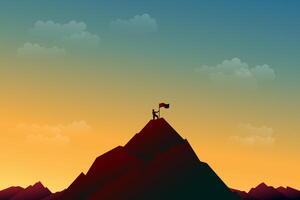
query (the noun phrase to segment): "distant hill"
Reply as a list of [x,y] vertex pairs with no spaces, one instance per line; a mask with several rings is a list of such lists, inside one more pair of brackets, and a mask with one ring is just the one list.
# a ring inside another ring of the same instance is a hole
[[11,187],[4,190],[0,191],[0,200],[41,200],[48,196],[52,194],[50,190],[42,185],[43,184],[39,182],[35,184],[26,188],[16,187]]
[[236,193],[244,200],[300,200],[300,191],[297,190],[290,187],[285,188],[283,187],[274,188],[274,187],[266,185],[265,183],[261,183],[256,187],[251,189],[248,193],[244,191],[241,191],[232,189],[232,191]]
[[24,190],[24,188],[20,187],[10,187],[1,191],[0,192],[0,200],[8,200],[10,199],[18,193]]

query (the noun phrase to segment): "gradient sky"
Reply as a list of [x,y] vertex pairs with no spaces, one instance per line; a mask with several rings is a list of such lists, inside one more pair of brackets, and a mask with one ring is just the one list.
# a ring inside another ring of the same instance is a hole
[[208,162],[229,187],[247,190],[263,181],[274,186],[287,185],[300,188],[299,158],[300,148],[300,97],[299,93],[300,75],[300,37],[300,1],[271,1],[263,0],[241,1],[181,1],[135,0],[127,1],[65,0],[34,1],[0,0],[0,132],[1,136],[0,143],[0,189],[13,185],[25,186],[41,181],[54,192],[67,187],[81,171],[86,172],[96,157],[118,145],[123,145],[151,119],[151,109],[157,106],[158,101],[171,103],[171,109],[164,110],[162,114],[181,135],[188,139],[201,160]]

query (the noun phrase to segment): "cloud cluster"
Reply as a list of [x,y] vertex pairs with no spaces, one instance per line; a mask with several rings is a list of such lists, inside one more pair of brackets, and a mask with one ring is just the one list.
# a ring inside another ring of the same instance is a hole
[[100,42],[100,37],[97,35],[92,33],[87,30],[87,25],[83,22],[78,22],[74,20],[64,24],[56,23],[52,21],[37,21],[34,25],[32,29],[30,31],[31,35],[38,39],[40,38],[44,40],[48,40],[54,43],[57,43],[65,45],[71,45],[74,43],[79,43],[82,45],[96,45]]
[[77,51],[94,48],[97,46],[100,41],[100,37],[96,34],[91,33],[87,29],[87,25],[83,22],[71,21],[67,23],[63,24],[54,22],[50,20],[48,21],[37,21],[34,25],[29,31],[31,40],[18,49],[18,54],[22,56],[29,56],[54,55],[64,55],[68,51]]
[[58,144],[66,144],[70,142],[70,137],[68,136],[69,134],[84,133],[88,132],[91,130],[91,126],[84,121],[82,120],[80,121],[74,121],[68,124],[50,125],[29,124],[25,123],[19,124],[16,126],[16,130],[19,132],[25,133],[27,142],[32,143]]
[[219,85],[232,85],[230,86],[238,85],[242,85],[250,87],[256,87],[258,83],[268,81],[273,81],[276,77],[275,72],[268,64],[253,66],[255,67],[249,67],[248,63],[243,62],[238,58],[234,58],[230,60],[225,60],[221,63],[215,66],[205,66],[196,69],[196,71],[207,75],[211,81]]
[[133,16],[135,17],[128,19],[119,19],[115,20],[110,23],[110,30],[116,33],[135,34],[143,34],[156,32],[158,29],[158,25],[155,19],[148,14],[146,12],[145,14]]
[[[87,24],[84,22],[80,22],[73,20],[66,23],[58,23],[51,20],[45,21],[40,20],[35,22],[32,28],[30,28],[29,33],[30,38],[17,51],[19,56],[26,57],[37,57],[35,58],[50,56],[49,57],[66,55],[68,53],[81,52],[91,52],[97,47],[100,41],[100,36],[88,30]],[[128,19],[116,19],[109,24],[109,28],[113,34],[114,33],[139,35],[156,32],[158,29],[158,25],[155,19],[146,13],[141,15],[137,15]]]
[[274,143],[275,141],[274,135],[273,134],[274,132],[272,128],[265,126],[257,127],[252,125],[252,124],[247,123],[245,124],[239,124],[238,127],[239,134],[231,136],[230,139],[230,140],[241,144],[248,145],[256,145],[254,144],[263,145],[270,145]]
[[65,49],[54,46],[55,47],[49,47],[49,48],[41,46],[42,45],[37,44],[29,43],[30,42],[26,43],[21,47],[17,50],[17,52],[19,56],[30,57],[38,56],[39,57],[59,57],[65,55],[66,53]]

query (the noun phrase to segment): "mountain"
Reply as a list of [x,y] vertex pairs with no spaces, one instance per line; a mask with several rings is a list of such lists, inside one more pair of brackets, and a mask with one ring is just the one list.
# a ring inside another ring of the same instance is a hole
[[55,200],[59,199],[62,195],[64,191],[60,191],[60,192],[53,193],[41,199],[42,200]]
[[59,199],[64,200],[76,199],[81,200],[97,200],[101,199],[110,200],[128,199],[132,200],[173,199],[203,199],[218,200],[216,199],[236,200],[240,198],[230,190],[210,167],[207,163],[200,161],[187,140],[183,139],[163,118],[155,120],[152,120],[123,147],[119,146],[108,152],[98,157],[86,174],[80,174],[76,179],[65,191]]
[[34,186],[29,186],[23,190],[19,192],[11,198],[8,200],[41,200],[41,199],[46,197],[50,195],[51,193],[51,191],[47,188],[43,186],[41,182],[39,182],[33,185]]
[[20,187],[10,187],[1,191],[0,192],[0,200],[8,200],[10,199],[18,193],[24,190],[24,188]]
[[247,192],[234,189],[231,189],[232,191],[240,196],[242,200],[261,200],[259,199],[254,197],[247,193]]
[[184,143],[185,142],[183,138],[162,118],[157,120],[152,120],[138,133],[128,142],[125,146],[126,151],[142,160],[147,161],[152,160],[156,156],[161,153],[166,151],[171,148]]
[[97,158],[91,167],[86,175],[82,173],[78,176],[76,180],[67,188],[62,197],[62,199],[86,199],[96,192],[101,188],[110,183],[116,180],[127,173],[131,170],[140,169],[141,161],[127,153],[123,147],[119,146]]
[[278,191],[273,187],[272,186],[268,186],[264,183],[260,183],[256,188],[252,188],[249,192],[250,195],[256,198],[267,200],[282,200],[286,198],[285,196]]
[[251,189],[248,193],[243,191],[232,189],[232,191],[236,193],[244,200],[300,200],[300,191],[297,190],[290,187],[285,188],[283,187],[274,188],[274,187],[266,185],[265,183],[261,183],[256,187]]
[[290,187],[283,188],[285,187],[278,187],[277,189],[280,193],[293,200],[300,200],[300,191]]
[[0,191],[0,200],[41,200],[46,197],[47,197],[52,194],[50,190],[42,185],[43,184],[39,182],[31,186],[29,186],[26,188],[25,189],[21,187],[11,187]]
[[222,199],[227,200],[300,200],[300,191],[290,187],[284,188],[285,187],[274,188],[263,183],[252,189],[248,192],[228,188],[225,184],[210,167],[207,163],[200,161],[187,140],[183,138],[162,118],[156,120],[152,120],[124,146],[119,146],[98,157],[94,162],[86,174],[82,173],[78,176],[68,188],[60,192],[52,193],[39,182],[26,188],[18,187],[11,187],[0,191],[0,200],[110,200],[170,200],[195,199],[218,200]]

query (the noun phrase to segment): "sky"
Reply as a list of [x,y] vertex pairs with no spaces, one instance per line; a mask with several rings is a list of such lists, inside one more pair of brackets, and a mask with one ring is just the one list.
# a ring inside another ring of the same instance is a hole
[[75,0],[27,1],[1,0],[0,5],[0,101],[0,189],[15,185],[25,186],[41,181],[54,192],[64,189],[82,172],[86,172],[97,157],[116,146],[123,145],[151,119],[151,110],[161,102],[170,103],[170,110],[162,110],[162,115],[183,137],[188,139],[201,161],[207,162],[229,187],[247,190],[262,182],[275,186],[288,186],[300,188],[300,175],[298,167],[300,163],[300,113],[299,75],[300,25],[299,1],[263,0],[241,1],[234,0],[220,1],[215,0],[205,1],[191,0],[187,1],[129,0],[117,1]]

